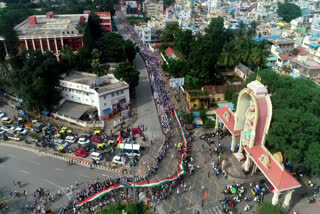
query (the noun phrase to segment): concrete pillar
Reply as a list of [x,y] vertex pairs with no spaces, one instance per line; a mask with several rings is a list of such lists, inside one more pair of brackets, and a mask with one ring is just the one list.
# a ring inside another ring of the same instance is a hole
[[254,164],[252,171],[252,173],[250,174],[254,175],[256,173],[257,169],[257,165]]
[[251,160],[249,156],[249,154],[247,154],[246,159],[247,157],[245,164],[245,168],[244,168],[246,172],[249,171],[250,166],[251,162]]
[[25,42],[26,50],[29,50],[28,45],[27,39],[25,39]]
[[47,38],[47,42],[48,50],[51,51],[50,42],[49,38]]
[[288,208],[289,207],[292,196],[292,194],[294,191],[295,190],[290,190],[289,192],[288,190],[285,196],[284,203],[283,201],[283,206],[284,208]]
[[56,54],[58,54],[58,50],[57,41],[55,37],[54,40],[55,46]]
[[6,53],[6,57],[9,57],[8,51],[6,45],[4,41],[3,40],[5,52]]
[[62,47],[64,47],[63,38],[61,36],[61,43]]
[[216,123],[215,130],[218,130],[220,124],[219,123],[219,118],[216,114]]
[[42,55],[44,52],[42,40],[41,38],[40,40],[40,44]]
[[243,152],[243,131],[241,131],[240,140],[239,145],[240,143],[240,146],[238,152],[241,153]]
[[36,49],[35,43],[33,38],[32,40],[33,48],[34,52]]
[[235,148],[235,137],[236,136],[232,135],[231,149],[232,152],[234,152]]
[[279,199],[280,193],[280,192],[276,190],[275,189],[273,193],[274,193],[272,200],[272,205],[277,205]]

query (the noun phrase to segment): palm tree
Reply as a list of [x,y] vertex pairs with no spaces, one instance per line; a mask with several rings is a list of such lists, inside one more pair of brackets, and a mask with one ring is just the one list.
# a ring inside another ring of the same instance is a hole
[[235,47],[232,43],[227,43],[224,48],[223,51],[220,56],[219,60],[219,64],[225,66],[227,69],[227,67],[231,67],[236,65],[238,61],[237,53]]
[[253,20],[250,24],[250,27],[247,33],[248,37],[251,38],[256,36],[257,34],[257,29],[258,23],[254,21]]
[[252,58],[254,62],[255,62],[258,67],[257,73],[258,71],[259,73],[260,67],[264,67],[264,66],[267,61],[268,55],[269,57],[269,52],[267,42],[265,40],[261,42],[254,48]]
[[239,39],[240,38],[245,38],[247,35],[248,28],[247,24],[242,21],[240,21],[238,27],[237,31]]
[[252,40],[250,39],[241,39],[235,44],[237,51],[237,52],[239,56],[239,60],[246,65],[251,65],[252,63],[252,55],[254,47],[254,44]]

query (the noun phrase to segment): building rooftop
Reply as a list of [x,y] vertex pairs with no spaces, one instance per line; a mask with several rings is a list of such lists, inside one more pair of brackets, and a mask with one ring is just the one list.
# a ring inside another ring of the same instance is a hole
[[[22,22],[15,27],[16,33],[17,31],[18,36],[30,36],[28,37],[36,36],[34,37],[45,36],[52,37],[56,35],[78,35],[79,33],[76,27],[80,20],[80,17],[84,17],[86,21],[88,16],[87,14],[82,14],[60,15],[56,15],[52,14],[54,15],[50,18],[46,15],[40,15],[32,16]],[[33,25],[32,22],[33,19]]]
[[[67,81],[71,82],[90,86],[94,86],[97,80],[97,78],[96,74],[81,72],[76,71],[72,71],[67,75],[63,75],[61,79]],[[100,85],[93,87],[99,93],[126,86],[130,87],[129,86],[125,81],[119,81],[119,80],[115,78],[113,74],[107,74],[107,75],[100,77],[99,78]]]

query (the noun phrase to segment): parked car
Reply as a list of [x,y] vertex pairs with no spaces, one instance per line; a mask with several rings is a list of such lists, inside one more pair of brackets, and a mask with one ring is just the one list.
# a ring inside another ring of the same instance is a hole
[[54,144],[57,146],[64,146],[62,147],[67,148],[69,145],[70,144],[62,139],[54,139]]
[[91,144],[90,140],[84,137],[80,137],[82,138],[79,138],[78,143],[81,147],[87,147],[91,145]]
[[2,119],[2,123],[7,124],[12,124],[13,121],[7,117],[3,117]]
[[95,135],[91,137],[91,141],[95,142],[96,143],[100,143],[104,141],[102,140],[104,140],[102,136],[96,135]]
[[2,135],[6,133],[6,130],[0,129],[0,135]]
[[102,158],[102,154],[98,152],[92,152],[91,154],[91,158],[96,161],[100,161]]
[[10,130],[14,130],[14,127],[13,127],[9,125],[4,124],[1,128],[1,129],[6,131],[7,132]]
[[75,151],[75,155],[78,156],[83,157],[87,157],[88,155],[88,151],[85,149],[78,149]]
[[116,155],[116,157],[115,155],[112,161],[112,163],[119,164],[120,165],[124,165],[125,163],[124,162],[124,158],[120,156]]
[[65,139],[65,141],[72,144],[76,142],[77,138],[73,136],[67,136]]
[[5,113],[1,111],[0,112],[0,118],[1,118],[5,117]]
[[28,134],[28,130],[23,128],[18,127],[15,129],[16,133],[17,133],[24,136]]

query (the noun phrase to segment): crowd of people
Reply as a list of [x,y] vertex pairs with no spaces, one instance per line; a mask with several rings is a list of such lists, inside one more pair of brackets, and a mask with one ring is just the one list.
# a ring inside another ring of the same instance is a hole
[[[164,139],[163,143],[154,158],[154,165],[148,165],[146,172],[142,175],[135,178],[135,181],[139,181],[143,180],[147,181],[149,176],[157,170],[159,162],[163,159],[168,148],[169,148],[171,133],[171,114],[174,109],[174,104],[171,98],[169,89],[166,87],[166,83],[161,70],[160,59],[152,53],[146,45],[142,43],[134,29],[128,22],[124,15],[118,10],[116,14],[130,39],[134,41],[140,48],[140,56],[144,59],[150,80],[155,103],[157,107],[158,114],[160,118]],[[75,204],[98,193],[103,190],[111,186],[125,182],[132,181],[133,177],[120,176],[116,178],[106,178],[103,180],[98,179],[88,184],[87,187],[81,189],[65,207],[61,209],[61,213],[66,213],[71,210],[77,213],[75,206]],[[181,177],[176,180],[152,189],[149,191],[154,202],[156,202],[166,197],[171,194],[174,188],[177,188],[177,193],[186,188],[183,180]],[[121,199],[125,199],[128,197],[123,189],[118,189],[105,195],[100,201],[92,201],[88,206],[84,205],[83,208],[87,208],[94,207],[94,204],[104,205],[117,198]],[[141,189],[137,189],[134,191],[141,191]]]

